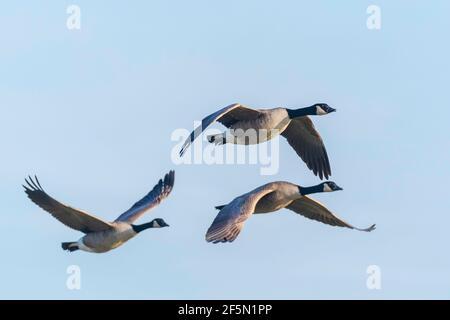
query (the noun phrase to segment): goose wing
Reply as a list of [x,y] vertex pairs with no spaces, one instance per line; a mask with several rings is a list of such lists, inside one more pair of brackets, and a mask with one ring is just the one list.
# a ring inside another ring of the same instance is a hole
[[169,173],[165,175],[164,180],[160,179],[159,181],[149,193],[140,200],[134,204],[131,208],[119,216],[116,220],[117,221],[132,223],[145,213],[147,211],[160,204],[162,200],[168,197],[171,192],[173,188],[175,179],[175,175],[174,171],[170,171]]
[[214,122],[217,121],[219,122],[228,128],[233,124],[238,121],[245,120],[251,120],[256,118],[260,115],[259,111],[246,107],[240,104],[236,103],[228,106],[218,111],[211,114],[203,119],[201,125],[196,128],[195,129],[186,140],[182,147],[180,151],[180,156],[182,156],[186,150],[195,139],[209,126]]
[[321,179],[331,177],[331,169],[327,153],[324,144],[320,135],[313,125],[313,123],[308,116],[292,119],[288,127],[281,133],[287,140],[290,145],[307,165],[309,169],[313,171],[316,176],[318,175]]
[[286,208],[291,210],[308,218],[314,220],[333,226],[345,227],[356,230],[369,232],[375,229],[375,224],[367,228],[361,229],[353,226],[338,217],[330,211],[324,206],[320,203],[306,196],[299,199],[294,201],[289,205]]
[[65,225],[71,228],[87,234],[87,233],[103,231],[112,228],[111,224],[85,212],[71,207],[61,203],[49,196],[42,188],[36,176],[34,180],[30,177],[24,181],[26,181],[27,186],[23,185],[26,194],[33,202],[44,210],[50,213],[54,217]]
[[241,196],[235,199],[230,203],[222,208],[207,231],[205,238],[207,242],[219,243],[220,242],[233,242],[237,237],[243,227],[245,221],[254,213],[256,205],[260,199],[274,190],[272,187],[265,187],[263,186],[251,192]]

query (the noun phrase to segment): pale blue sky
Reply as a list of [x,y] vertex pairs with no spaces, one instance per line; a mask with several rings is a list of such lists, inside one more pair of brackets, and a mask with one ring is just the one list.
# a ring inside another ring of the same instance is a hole
[[[313,1],[204,1],[137,1],[132,4],[116,1],[17,1],[3,4],[0,13],[0,182],[2,222],[0,226],[0,298],[124,299],[183,298],[199,299],[232,298],[450,298],[449,216],[450,100],[448,95],[450,8],[448,1]],[[174,166],[170,158],[172,130],[192,127],[193,122],[219,108],[236,101],[256,107],[286,106],[299,107],[323,101],[338,109],[337,113],[314,120],[326,143],[333,170],[332,179],[344,188],[343,192],[314,196],[343,218],[360,227],[376,222],[378,229],[370,234],[325,226],[283,210],[275,214],[250,218],[237,241],[226,246],[205,243],[204,234],[216,214],[214,207],[271,180],[286,180],[306,186],[319,182],[285,142],[281,141],[281,169],[276,176],[260,176],[258,166]],[[44,187],[53,197],[111,220],[148,192],[162,175],[173,167],[177,172],[174,192],[164,203],[139,221],[163,217],[172,227],[147,231],[117,250],[101,255],[78,252],[70,254],[60,249],[60,242],[78,239],[82,234],[66,228],[28,200],[20,187],[27,174],[38,174]],[[366,27],[366,7],[372,3],[382,7],[382,30],[370,32]],[[66,267],[73,264],[82,267],[82,290],[70,292],[66,287]],[[366,266],[376,264],[382,270],[382,290],[373,291],[366,289]],[[69,31],[66,27],[66,7],[73,3],[81,6],[81,31]]]

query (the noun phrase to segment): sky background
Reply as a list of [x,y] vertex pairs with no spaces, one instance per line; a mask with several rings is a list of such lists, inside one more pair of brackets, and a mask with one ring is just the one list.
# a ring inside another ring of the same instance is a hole
[[[450,191],[450,101],[448,90],[450,45],[448,40],[450,3],[446,1],[313,1],[136,1],[131,4],[120,1],[77,1],[4,2],[0,11],[0,215],[0,298],[79,299],[212,299],[224,298],[311,299],[450,298],[449,251]],[[313,119],[326,144],[333,171],[332,179],[346,190],[313,196],[353,225],[364,227],[377,222],[377,228],[372,234],[332,227],[305,219],[286,210],[250,218],[238,239],[233,244],[213,245],[204,241],[204,234],[217,213],[213,208],[265,183],[282,179],[302,185],[313,185],[319,182],[284,140],[280,140],[280,170],[275,176],[261,176],[257,165],[173,165],[171,133],[178,128],[192,129],[193,121],[235,101],[254,107],[301,107],[325,101],[339,112]],[[77,240],[82,234],[67,228],[27,199],[21,186],[27,174],[37,174],[45,190],[56,199],[112,221],[139,199],[170,169],[176,169],[176,185],[169,199],[138,221],[143,222],[162,216],[171,227],[144,232],[120,248],[102,255],[61,251],[60,242]],[[381,31],[366,29],[367,7],[371,4],[380,5],[382,17]],[[81,30],[71,31],[66,28],[67,6],[74,3],[81,7]],[[66,268],[73,264],[81,267],[81,290],[66,289]],[[382,290],[367,290],[367,266],[380,266]]]

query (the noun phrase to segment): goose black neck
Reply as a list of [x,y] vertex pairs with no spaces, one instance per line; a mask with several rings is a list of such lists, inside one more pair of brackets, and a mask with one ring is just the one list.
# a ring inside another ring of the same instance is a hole
[[323,192],[323,187],[320,183],[319,185],[308,187],[300,187],[299,185],[299,191],[301,195],[306,195],[310,194]]
[[312,115],[316,115],[316,107],[314,106],[310,106],[310,107],[295,109],[286,109],[288,114],[289,118],[292,119],[305,116]]
[[152,222],[148,222],[140,225],[131,225],[134,232],[135,231],[136,233],[140,233],[140,232],[150,228],[153,228],[153,224]]

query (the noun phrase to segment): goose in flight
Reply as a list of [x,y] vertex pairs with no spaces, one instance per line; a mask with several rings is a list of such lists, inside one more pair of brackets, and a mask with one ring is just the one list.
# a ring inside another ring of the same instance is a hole
[[222,144],[230,143],[237,144],[257,144],[271,139],[279,134],[285,137],[291,146],[306,164],[311,171],[321,179],[328,178],[331,174],[331,168],[325,147],[321,137],[317,131],[308,115],[326,115],[336,110],[323,103],[315,104],[309,107],[296,109],[279,108],[267,109],[253,109],[237,103],[228,106],[204,118],[200,126],[195,129],[186,140],[180,151],[180,156],[182,156],[191,143],[209,126],[216,121],[219,122],[229,129],[229,132],[208,136],[209,143]]
[[330,192],[343,190],[331,181],[327,181],[315,186],[309,187],[303,187],[287,182],[273,182],[264,185],[236,198],[228,204],[216,207],[220,211],[211,225],[206,234],[206,241],[215,243],[224,242],[232,242],[236,239],[244,225],[244,223],[252,214],[267,213],[276,211],[283,208],[286,208],[307,218],[314,220],[333,226],[345,227],[362,231],[371,231],[375,229],[375,224],[365,229],[360,229],[353,226],[338,217],[318,202],[307,196],[309,194],[323,192]]
[[151,228],[158,228],[167,227],[168,225],[163,219],[159,218],[155,219],[150,222],[138,225],[132,223],[147,211],[155,207],[170,194],[174,185],[174,171],[171,171],[165,175],[164,180],[160,179],[157,185],[144,197],[121,215],[114,222],[107,222],[86,212],[73,208],[59,202],[51,197],[43,190],[36,176],[34,180],[30,177],[26,181],[25,192],[32,201],[65,225],[73,229],[83,232],[86,235],[74,242],[63,242],[61,247],[65,250],[71,251],[81,250],[89,252],[102,253],[116,248],[135,236],[142,231]]

